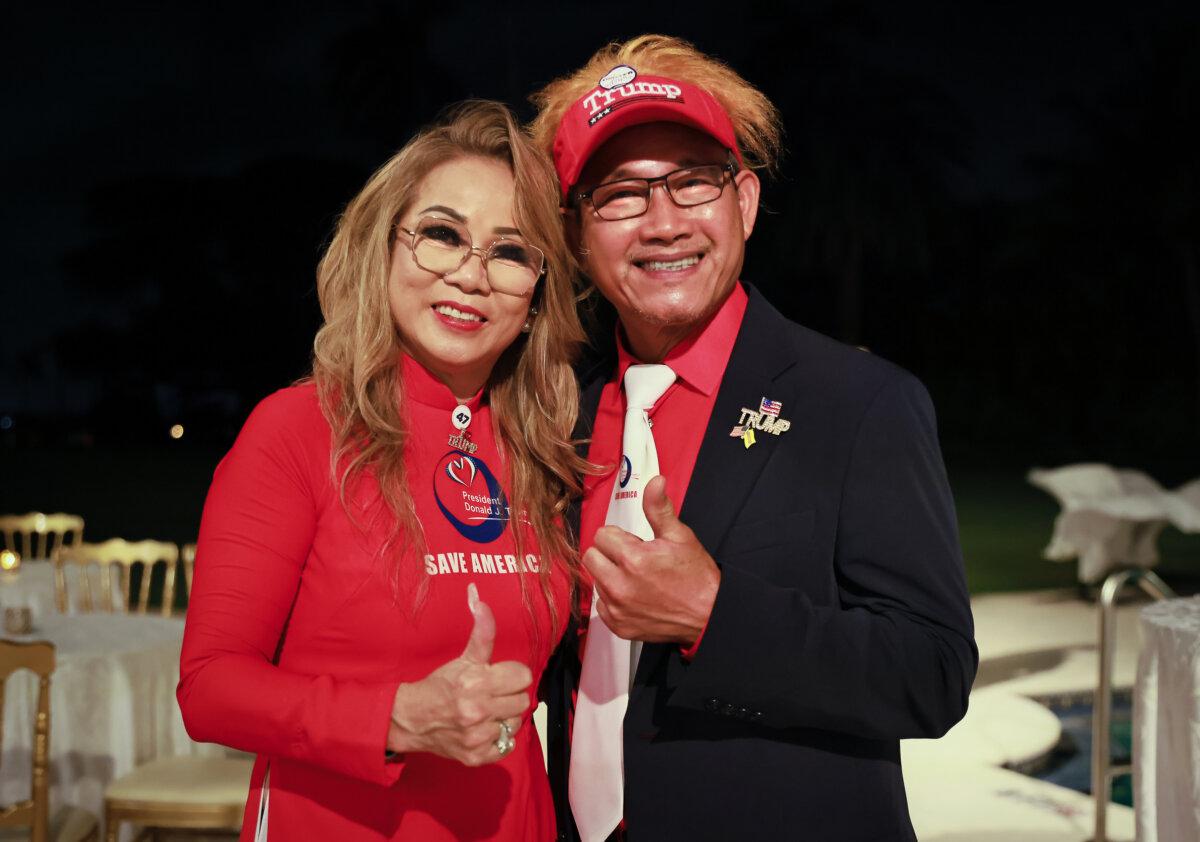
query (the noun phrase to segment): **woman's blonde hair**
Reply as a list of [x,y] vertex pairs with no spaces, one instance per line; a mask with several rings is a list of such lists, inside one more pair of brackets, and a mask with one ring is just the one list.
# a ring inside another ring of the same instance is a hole
[[602,47],[579,69],[548,84],[529,97],[539,112],[531,125],[533,136],[541,149],[551,152],[556,131],[568,108],[595,87],[603,76],[618,65],[630,65],[640,74],[662,76],[687,82],[706,91],[716,99],[730,117],[744,161],[751,168],[773,171],[776,167],[782,140],[782,126],[778,110],[767,97],[726,64],[701,52],[687,41],[669,36],[646,34],[622,43],[614,42]]
[[[332,467],[342,503],[348,513],[347,490],[369,470],[395,523],[385,551],[403,541],[398,557],[418,565],[425,541],[407,482],[404,455],[408,431],[399,361],[404,347],[389,310],[388,287],[395,226],[413,201],[424,177],[436,166],[465,156],[501,161],[514,172],[514,221],[526,239],[546,253],[546,273],[533,297],[538,309],[529,332],[520,334],[494,367],[487,388],[496,439],[506,464],[512,529],[521,558],[522,522],[526,518],[540,549],[539,578],[556,632],[559,628],[549,578],[555,565],[566,569],[573,587],[578,577],[578,554],[565,530],[567,504],[580,490],[578,478],[585,464],[571,442],[578,400],[572,365],[584,337],[576,312],[575,272],[562,235],[556,178],[551,164],[502,103],[472,100],[450,109],[438,123],[421,131],[375,173],[345,209],[317,271],[317,286],[324,323],[315,337],[312,377],[334,436]],[[429,582],[422,578],[415,605],[420,605]]]

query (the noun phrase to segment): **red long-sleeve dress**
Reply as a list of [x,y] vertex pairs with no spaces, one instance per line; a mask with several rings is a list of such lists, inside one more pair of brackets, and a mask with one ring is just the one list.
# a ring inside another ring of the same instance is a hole
[[266,778],[269,835],[271,840],[546,840],[555,837],[553,810],[537,734],[527,712],[512,752],[498,763],[472,768],[423,752],[385,760],[385,741],[397,684],[416,681],[463,652],[473,623],[466,596],[471,581],[496,615],[497,631],[493,659],[526,662],[536,683],[565,623],[568,607],[566,576],[558,567],[552,579],[558,622],[554,629],[534,571],[543,561],[528,529],[523,534],[524,558],[518,559],[502,483],[505,471],[492,434],[490,408],[478,396],[467,404],[474,415],[467,430],[478,449],[471,455],[449,445],[456,398],[421,366],[405,357],[401,365],[411,434],[405,456],[410,488],[425,537],[425,552],[398,560],[399,550],[383,551],[392,527],[371,480],[348,496],[353,519],[342,505],[331,471],[331,433],[311,384],[281,390],[259,404],[217,471],[204,509],[182,655],[178,700],[191,736],[257,753],[241,839],[253,840]]

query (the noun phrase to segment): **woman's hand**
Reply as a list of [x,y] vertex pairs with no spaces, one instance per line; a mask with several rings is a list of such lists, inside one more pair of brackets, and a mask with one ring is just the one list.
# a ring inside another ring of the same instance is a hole
[[513,661],[490,664],[495,634],[495,620],[491,609],[478,599],[475,584],[469,584],[468,599],[474,618],[473,630],[463,654],[443,665],[418,682],[400,685],[396,691],[386,748],[397,753],[425,751],[458,761],[469,767],[498,761],[502,756],[496,744],[502,734],[501,722],[506,721],[513,735],[520,728],[531,703],[527,692],[533,675],[525,664]]

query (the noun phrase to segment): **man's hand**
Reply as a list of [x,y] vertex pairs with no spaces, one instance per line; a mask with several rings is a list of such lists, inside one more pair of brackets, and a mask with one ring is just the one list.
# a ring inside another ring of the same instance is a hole
[[643,494],[643,510],[655,537],[647,542],[618,527],[604,526],[596,532],[593,545],[582,555],[582,561],[593,576],[600,600],[596,610],[609,628],[620,638],[650,642],[673,642],[688,646],[693,644],[706,626],[720,582],[720,570],[689,528],[679,520],[665,490],[667,481],[659,475],[648,483]]
[[494,762],[502,758],[495,744],[501,733],[500,722],[504,720],[515,735],[532,704],[528,692],[533,676],[526,664],[510,661],[491,664],[495,632],[495,620],[489,605],[478,600],[475,584],[471,584],[467,594],[475,622],[463,654],[444,664],[419,682],[399,685],[394,699],[392,716],[387,739],[387,749],[399,753],[425,751],[472,766]]

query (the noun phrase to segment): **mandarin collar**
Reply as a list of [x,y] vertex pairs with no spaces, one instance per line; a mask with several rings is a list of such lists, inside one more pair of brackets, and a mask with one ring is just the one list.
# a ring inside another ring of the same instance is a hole
[[[749,297],[739,281],[716,313],[707,323],[694,331],[669,351],[662,363],[671,367],[679,378],[706,396],[711,396],[719,385],[738,333]],[[619,321],[616,328],[618,355],[617,382],[621,382],[629,366],[641,363],[627,347]]]
[[450,411],[463,403],[473,412],[477,411],[483,400],[484,389],[480,389],[475,395],[465,402],[460,402],[448,387],[422,365],[407,354],[401,354],[401,374],[406,397],[420,404],[434,408]]

